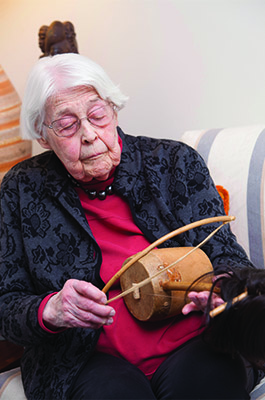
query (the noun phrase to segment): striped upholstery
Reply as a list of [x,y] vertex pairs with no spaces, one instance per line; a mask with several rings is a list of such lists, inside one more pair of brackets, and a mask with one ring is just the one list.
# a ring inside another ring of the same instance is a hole
[[221,129],[201,130],[189,131],[185,132],[181,138],[182,141],[197,149],[204,159],[209,168],[216,185],[221,185],[228,190],[230,197],[230,215],[236,216],[236,221],[230,225],[239,242],[244,248],[252,261],[258,268],[265,268],[265,126],[259,125],[256,126],[250,126]]
[[[221,185],[229,191],[230,197],[230,215],[234,215],[238,218],[231,226],[239,241],[245,249],[254,263],[260,267],[264,267],[265,261],[265,126],[252,126],[248,127],[223,129],[186,131],[180,140],[197,149],[206,161],[216,185]],[[26,400],[22,385],[20,370],[15,368],[14,370],[0,374],[0,400]],[[265,377],[251,394],[251,400],[265,400]]]
[[23,387],[20,368],[16,368],[2,373],[0,373],[0,400],[26,400],[26,398]]
[[15,164],[31,156],[32,150],[32,145],[31,141],[21,140],[19,122],[21,103],[19,97],[13,86],[1,66],[0,67],[0,182],[7,171]]

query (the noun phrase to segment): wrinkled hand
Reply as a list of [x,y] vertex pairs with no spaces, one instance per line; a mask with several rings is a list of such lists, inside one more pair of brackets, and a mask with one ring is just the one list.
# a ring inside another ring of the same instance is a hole
[[113,317],[116,313],[112,307],[105,305],[107,300],[106,295],[99,289],[90,283],[83,281],[73,279],[69,279],[65,284],[62,290],[49,299],[43,311],[43,321],[46,326],[51,329],[77,327],[97,329],[104,325],[110,325],[113,321]]
[[[208,291],[196,292],[193,291],[188,294],[188,298],[192,301],[183,307],[182,312],[185,316],[191,312],[196,311],[205,311],[207,306],[208,299],[210,294]],[[214,293],[212,294],[211,305],[211,310],[215,308],[224,303],[224,301],[221,297]]]

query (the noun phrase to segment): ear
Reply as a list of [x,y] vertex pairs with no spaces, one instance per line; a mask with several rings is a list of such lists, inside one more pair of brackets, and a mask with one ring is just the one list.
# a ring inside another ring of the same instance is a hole
[[113,118],[116,129],[118,125],[118,114],[115,110],[114,112],[114,117]]
[[38,143],[45,149],[50,149],[50,150],[52,149],[50,145],[47,140],[42,137],[39,139],[37,139]]

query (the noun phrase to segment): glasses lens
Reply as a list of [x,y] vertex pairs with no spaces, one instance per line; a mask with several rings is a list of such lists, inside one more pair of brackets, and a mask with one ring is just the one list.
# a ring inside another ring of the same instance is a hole
[[[69,137],[74,135],[78,130],[80,128],[81,120],[74,116],[70,116],[54,121],[51,125],[54,131],[57,136],[65,137]],[[87,116],[87,120],[93,125],[97,127],[103,127],[108,125],[111,121],[113,117],[113,106],[109,105],[103,105],[96,108],[91,111]]]
[[108,125],[111,121],[113,117],[113,108],[109,105],[104,105],[93,110],[89,113],[87,117],[90,123],[95,126],[102,127]]
[[65,137],[74,135],[78,129],[79,127],[79,122],[78,118],[71,116],[69,116],[53,122],[52,127],[56,135]]

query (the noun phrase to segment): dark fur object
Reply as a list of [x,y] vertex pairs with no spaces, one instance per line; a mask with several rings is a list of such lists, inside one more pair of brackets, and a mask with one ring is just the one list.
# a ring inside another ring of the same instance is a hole
[[[205,332],[205,340],[210,343],[213,347],[219,351],[234,354],[239,353],[257,368],[265,370],[265,270],[245,267],[230,272],[223,270],[220,277],[213,284],[221,287],[221,296],[227,303],[225,310],[220,314],[213,318],[208,318],[208,327]],[[244,299],[233,304],[232,303],[233,298],[244,292],[247,289],[248,295]],[[207,312],[209,317],[209,306]]]

